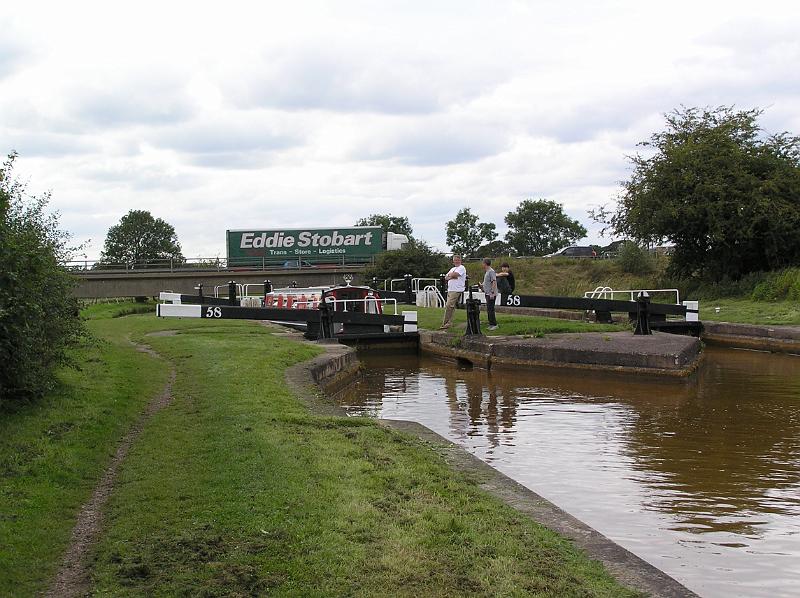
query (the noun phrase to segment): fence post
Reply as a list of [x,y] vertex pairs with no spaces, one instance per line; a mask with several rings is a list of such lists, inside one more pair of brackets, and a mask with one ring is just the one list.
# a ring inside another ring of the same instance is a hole
[[235,281],[229,281],[228,285],[229,287],[229,305],[234,306],[236,305],[236,285]]
[[203,305],[204,301],[203,294],[203,285],[202,283],[198,283],[197,287],[200,305]]
[[405,303],[409,305],[414,304],[412,289],[412,283],[413,277],[411,274],[407,274],[404,276],[405,282]]
[[319,303],[320,316],[319,339],[326,339],[333,338],[333,324],[331,320],[330,310],[330,306],[326,299],[324,292]]
[[636,300],[637,304],[637,322],[634,335],[651,335],[652,333],[649,323],[649,307],[650,299],[649,294],[645,291],[641,291],[638,295]]

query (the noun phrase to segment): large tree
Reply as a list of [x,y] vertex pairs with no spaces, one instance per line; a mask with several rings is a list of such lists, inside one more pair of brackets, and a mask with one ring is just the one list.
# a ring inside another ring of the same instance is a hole
[[469,208],[465,207],[458,212],[454,219],[446,223],[446,241],[454,253],[464,256],[472,256],[478,248],[485,242],[493,241],[497,236],[495,223],[479,223],[477,215],[473,214]]
[[494,240],[478,247],[475,252],[479,257],[492,257],[515,256],[516,252],[512,246],[505,241],[501,240]]
[[119,223],[109,229],[101,256],[101,262],[106,263],[142,264],[159,260],[165,260],[184,261],[181,249],[174,227],[162,219],[153,217],[148,211],[138,210],[132,210],[122,217]]
[[609,224],[614,233],[649,242],[669,241],[675,245],[670,268],[677,275],[694,275],[713,280],[738,278],[748,272],[775,269],[800,262],[800,138],[788,134],[764,135],[757,121],[762,111],[756,109],[742,111],[721,107],[713,109],[682,108],[666,115],[666,129],[651,136],[650,140],[640,144],[646,151],[630,157],[634,167],[631,179],[625,181],[614,212],[600,211],[593,217]]
[[0,298],[0,405],[10,399],[36,398],[55,385],[55,369],[68,361],[69,349],[76,344],[84,331],[79,317],[77,300],[71,295],[76,281],[66,270],[64,265],[71,257],[74,248],[69,248],[69,235],[60,230],[57,216],[46,212],[49,194],[37,197],[27,195],[25,185],[13,175],[13,165],[16,155],[12,154],[0,169]]
[[520,203],[516,210],[507,214],[504,221],[510,229],[506,234],[505,239],[516,251],[519,255],[528,256],[538,256],[552,253],[565,246],[584,238],[588,231],[576,220],[570,218],[563,210],[563,206],[555,201],[543,199],[534,200],[528,199]]
[[413,231],[409,221],[407,217],[394,216],[390,214],[373,214],[365,218],[360,218],[355,224],[355,226],[381,226],[384,232],[392,232],[398,234],[403,234],[408,236],[411,240]]

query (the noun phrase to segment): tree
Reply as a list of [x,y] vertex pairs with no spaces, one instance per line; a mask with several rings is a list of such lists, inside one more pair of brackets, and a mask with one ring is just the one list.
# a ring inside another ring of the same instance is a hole
[[485,257],[515,256],[516,252],[512,246],[505,241],[501,240],[494,240],[479,247],[475,252],[478,256]]
[[354,226],[382,226],[384,233],[389,232],[406,235],[410,240],[413,236],[413,230],[407,217],[393,216],[390,214],[373,214],[368,217],[359,219]]
[[0,303],[0,405],[10,399],[28,399],[38,397],[54,386],[56,367],[68,362],[68,350],[78,342],[84,331],[78,313],[78,302],[71,294],[76,281],[63,267],[75,248],[68,247],[69,236],[58,228],[58,216],[44,213],[50,196],[28,196],[24,185],[14,177],[12,168],[17,154],[12,153],[0,170]]
[[671,273],[680,276],[698,276],[708,280],[736,279],[749,272],[777,269],[800,262],[800,138],[785,133],[765,137],[757,121],[762,112],[757,109],[742,111],[722,107],[713,109],[682,108],[666,115],[666,130],[652,134],[650,140],[639,144],[647,152],[630,157],[634,167],[632,177],[624,183],[614,211],[598,210],[592,217],[606,223],[614,233],[629,236],[640,241],[660,243],[668,240],[676,246],[670,264]]
[[464,256],[472,256],[476,250],[484,241],[488,242],[494,240],[497,236],[495,223],[479,223],[477,215],[472,214],[470,208],[466,207],[459,211],[454,219],[446,223],[446,241],[454,253]]
[[506,234],[505,239],[516,251],[519,255],[528,256],[538,256],[552,253],[587,236],[587,230],[576,220],[572,219],[564,213],[562,205],[554,201],[543,199],[534,200],[528,199],[522,202],[515,211],[508,213],[505,218],[505,223],[509,226],[509,230]]
[[101,262],[108,263],[141,264],[158,260],[171,260],[180,262],[184,260],[174,227],[162,219],[153,217],[148,211],[138,210],[132,210],[122,217],[119,223],[109,229],[101,256]]
[[405,249],[384,252],[377,257],[374,265],[366,269],[363,274],[365,280],[369,281],[374,277],[380,280],[396,278],[402,278],[407,274],[411,274],[415,277],[428,278],[436,278],[442,273],[448,271],[451,266],[446,256],[442,253],[433,250],[424,240],[411,240]]

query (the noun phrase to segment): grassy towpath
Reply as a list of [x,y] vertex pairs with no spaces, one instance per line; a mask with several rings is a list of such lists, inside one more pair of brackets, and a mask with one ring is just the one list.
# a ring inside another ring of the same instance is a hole
[[119,439],[138,417],[147,402],[163,388],[168,376],[168,365],[135,350],[127,339],[127,321],[111,317],[133,307],[108,304],[95,307],[89,314],[88,329],[95,337],[73,353],[78,369],[64,369],[60,375],[60,388],[36,403],[16,405],[7,402],[0,414],[0,596],[25,596],[41,593],[53,576],[70,537],[78,509],[87,499],[105,467]]
[[[370,419],[316,417],[291,392],[283,379],[286,367],[315,355],[319,349],[272,335],[269,330],[252,323],[161,320],[148,316],[93,320],[95,334],[107,340],[93,354],[107,365],[110,351],[130,368],[108,392],[119,397],[124,380],[131,396],[116,399],[132,414],[164,385],[166,365],[123,345],[126,334],[153,347],[177,368],[172,403],[150,419],[122,466],[107,509],[103,536],[94,550],[91,569],[93,592],[100,595],[277,595],[306,596],[355,595],[499,595],[620,596],[631,595],[571,544],[479,490],[472,480],[452,470],[422,442],[384,428]],[[29,534],[29,550],[13,558],[14,581],[0,566],[0,592],[32,596],[55,570],[80,498],[87,496],[110,452],[109,442],[57,443],[62,460],[90,460],[97,464],[78,475],[80,489],[57,517],[43,509],[37,519],[12,520],[15,531],[40,525],[65,528],[58,538]],[[39,422],[46,408],[35,407],[15,414],[16,441],[0,445],[5,460],[14,451],[34,444],[47,427],[25,422]],[[119,436],[132,417],[86,417],[108,437]],[[57,501],[64,489],[54,481],[60,465],[50,452],[39,457],[50,465],[40,475]],[[83,412],[90,406],[61,398],[58,411]],[[86,369],[65,382],[69,389],[86,385]],[[17,472],[16,493],[26,492],[30,472]],[[175,336],[148,336],[148,332],[175,328]],[[25,567],[40,569],[37,580],[25,575]],[[88,372],[111,384],[103,369]],[[3,513],[13,499],[3,492]],[[102,402],[102,391],[90,402]]]

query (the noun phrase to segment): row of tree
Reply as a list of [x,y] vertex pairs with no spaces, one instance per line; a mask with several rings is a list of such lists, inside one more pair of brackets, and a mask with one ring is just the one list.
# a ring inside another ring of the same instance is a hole
[[478,218],[467,206],[459,211],[454,219],[446,223],[446,241],[454,253],[467,256],[482,255],[505,255],[540,256],[554,252],[585,237],[587,233],[586,228],[565,213],[561,204],[545,199],[534,200],[530,199],[524,201],[513,211],[508,213],[504,220],[509,229],[505,236],[505,241],[497,240],[496,226],[492,223],[478,222]]
[[[568,217],[560,204],[547,200],[524,200],[516,210],[506,215],[505,222],[509,228],[504,241],[497,241],[496,224],[479,222],[468,206],[459,211],[453,220],[446,223],[446,240],[453,252],[466,256],[481,255],[521,255],[532,256],[548,254],[584,237],[587,231],[579,222]],[[101,256],[100,264],[143,264],[171,260],[176,263],[184,261],[177,235],[172,225],[144,210],[130,210],[119,222],[108,230]],[[388,214],[373,214],[356,221],[355,226],[381,226],[384,230],[406,235],[413,240],[413,229],[407,217]]]
[[[548,254],[585,237],[588,231],[578,222],[566,215],[561,204],[545,199],[529,199],[522,202],[516,209],[505,216],[505,222],[509,229],[505,236],[505,241],[496,240],[498,236],[495,223],[479,222],[479,217],[468,207],[461,209],[453,220],[446,222],[446,243],[454,253],[464,256],[497,256],[504,255],[535,256]],[[356,221],[355,226],[381,226],[384,230],[406,235],[413,239],[413,230],[407,217],[394,216],[390,214],[374,214]]]

